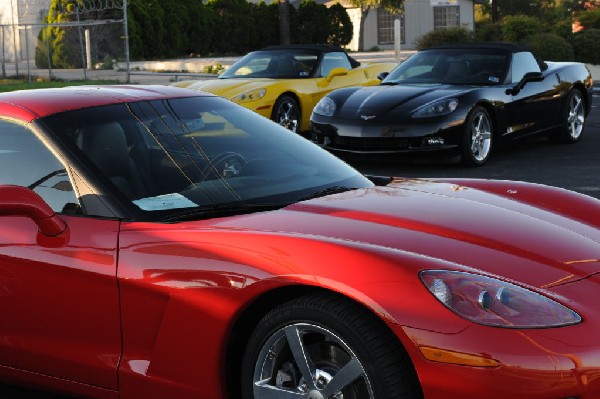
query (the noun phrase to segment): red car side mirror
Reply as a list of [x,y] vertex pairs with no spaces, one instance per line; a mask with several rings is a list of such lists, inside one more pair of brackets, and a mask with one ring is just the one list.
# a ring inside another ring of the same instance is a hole
[[41,233],[50,237],[58,236],[67,229],[67,225],[50,207],[38,194],[25,187],[13,185],[0,185],[0,216],[21,216],[30,218],[36,223]]

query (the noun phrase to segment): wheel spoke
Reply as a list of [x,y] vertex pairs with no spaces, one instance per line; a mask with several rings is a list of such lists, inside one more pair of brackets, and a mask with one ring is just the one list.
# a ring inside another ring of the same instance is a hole
[[357,358],[353,357],[333,378],[325,387],[322,391],[324,397],[328,398],[337,393],[363,375],[364,371],[360,363]]
[[254,386],[254,393],[256,398],[267,399],[297,399],[305,397],[305,394],[275,387],[262,382],[257,382]]
[[482,115],[481,114],[478,118],[477,127],[477,131],[480,132],[482,131],[482,126],[484,119]]
[[309,389],[316,389],[316,385],[314,380],[315,372],[315,367],[305,350],[304,345],[300,336],[300,332],[297,326],[285,326],[285,333],[288,343],[297,366]]
[[574,113],[578,113],[580,108],[582,104],[582,99],[578,97],[574,97],[575,103],[572,107],[572,109]]

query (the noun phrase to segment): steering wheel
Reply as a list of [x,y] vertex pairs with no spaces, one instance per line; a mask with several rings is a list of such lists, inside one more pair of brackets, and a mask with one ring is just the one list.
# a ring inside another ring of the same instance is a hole
[[[236,152],[224,152],[211,159],[210,164],[206,166],[202,173],[206,176],[210,176],[229,178],[239,175],[243,167],[247,162],[245,158],[240,154]],[[215,176],[215,171],[217,175]]]

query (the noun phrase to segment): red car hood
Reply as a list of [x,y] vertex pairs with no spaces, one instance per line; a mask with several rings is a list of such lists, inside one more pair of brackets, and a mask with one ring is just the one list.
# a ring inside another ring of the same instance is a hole
[[[260,213],[239,217],[223,219],[217,223],[218,227],[306,235],[314,238],[325,237],[396,249],[400,252],[410,252],[455,263],[457,269],[472,268],[504,278],[547,289],[584,278],[600,271],[600,231],[597,226],[591,226],[546,206],[537,206],[515,198],[448,182],[434,182],[423,180],[398,180],[387,186],[357,190],[297,203],[278,211]],[[504,182],[508,188],[502,190],[510,192],[510,182]]]

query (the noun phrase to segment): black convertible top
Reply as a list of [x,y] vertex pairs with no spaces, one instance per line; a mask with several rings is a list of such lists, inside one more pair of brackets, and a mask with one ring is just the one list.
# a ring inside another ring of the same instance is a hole
[[507,51],[513,53],[521,52],[526,51],[531,51],[530,49],[522,45],[517,44],[513,43],[503,42],[474,42],[470,43],[457,43],[447,44],[429,47],[425,50],[434,49],[451,49],[455,48],[476,49],[497,49]]
[[323,44],[292,44],[288,45],[273,45],[262,48],[256,51],[267,50],[299,50],[297,49],[315,50],[321,52],[341,52],[339,51],[345,52],[345,50],[338,46]]
[[276,45],[268,46],[255,51],[274,50],[308,50],[315,51],[320,53],[339,52],[344,52],[348,58],[351,64],[352,68],[356,68],[362,64],[354,58],[349,55],[344,49],[338,46],[333,45],[321,44],[291,44],[289,45]]

